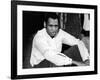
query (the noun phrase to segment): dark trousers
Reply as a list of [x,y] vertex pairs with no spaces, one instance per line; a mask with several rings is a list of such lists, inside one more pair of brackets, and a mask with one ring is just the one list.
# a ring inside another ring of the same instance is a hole
[[74,46],[73,46],[68,49],[64,51],[64,54],[69,57],[73,60],[77,61],[82,62],[82,59],[77,45],[76,45]]
[[[64,54],[69,57],[73,59],[72,60],[78,61],[82,61],[82,58],[81,58],[79,50],[77,45],[73,46],[68,49],[64,51]],[[46,60],[44,60],[37,65],[33,66],[36,68],[40,68],[53,67],[59,67],[54,64],[45,59]],[[73,64],[71,65],[66,65],[69,66],[76,66]]]

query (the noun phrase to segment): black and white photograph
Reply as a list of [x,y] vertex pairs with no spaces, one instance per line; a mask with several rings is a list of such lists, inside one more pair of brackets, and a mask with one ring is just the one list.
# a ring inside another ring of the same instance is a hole
[[47,77],[64,76],[78,75],[95,74],[97,73],[97,59],[96,61],[97,56],[96,45],[97,45],[96,40],[97,39],[96,32],[97,26],[96,22],[97,16],[97,6],[89,5],[82,5],[54,3],[33,2],[16,1],[12,1],[11,5],[12,12],[11,17],[12,15],[12,24],[11,28],[12,34],[11,32],[12,37],[12,41],[11,66],[12,67],[11,74],[12,78],[32,78]]
[[89,54],[90,50],[89,46],[90,42],[89,29],[90,26],[88,25],[90,24],[89,19],[90,14],[86,14],[70,13],[66,13],[48,12],[41,12],[23,11],[23,63],[23,68],[37,68],[54,67],[60,67],[67,66],[73,64],[79,66],[88,66],[90,65]]

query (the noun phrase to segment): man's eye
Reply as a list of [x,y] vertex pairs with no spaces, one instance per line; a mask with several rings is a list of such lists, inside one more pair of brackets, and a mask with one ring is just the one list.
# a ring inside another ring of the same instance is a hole
[[55,27],[58,27],[58,25],[55,25]]
[[53,25],[48,25],[51,27],[53,27]]
[[54,27],[51,25],[49,25],[49,27]]

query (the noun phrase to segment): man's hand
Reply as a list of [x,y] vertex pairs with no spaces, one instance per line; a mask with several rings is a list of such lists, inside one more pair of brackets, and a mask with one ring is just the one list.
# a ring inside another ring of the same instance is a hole
[[88,66],[90,64],[88,62],[84,62],[74,61],[73,59],[72,64],[74,64],[78,66]]
[[88,59],[83,62],[87,65],[90,65],[90,60]]

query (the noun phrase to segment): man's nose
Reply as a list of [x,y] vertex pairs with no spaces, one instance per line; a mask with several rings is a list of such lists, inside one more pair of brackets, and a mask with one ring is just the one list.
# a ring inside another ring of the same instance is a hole
[[54,30],[55,32],[56,28],[55,25],[54,27],[53,25],[52,30]]

